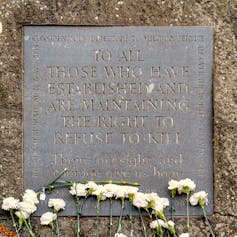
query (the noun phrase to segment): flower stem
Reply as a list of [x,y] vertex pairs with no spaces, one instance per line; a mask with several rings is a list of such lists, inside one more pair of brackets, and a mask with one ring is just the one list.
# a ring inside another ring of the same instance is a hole
[[29,227],[32,228],[31,224],[31,220],[29,216],[28,221]]
[[67,168],[65,168],[53,181],[48,184],[51,185],[52,185],[59,179],[67,172]]
[[129,216],[131,228],[130,235],[130,237],[134,237],[134,233],[133,224],[133,217],[131,209],[130,211],[130,215]]
[[84,200],[81,202],[79,202],[79,197],[76,197],[76,202],[75,200],[76,205],[77,215],[77,237],[80,237],[81,235],[82,229],[81,231],[80,219],[82,211],[82,209],[87,199],[87,195]]
[[112,206],[113,200],[114,199],[110,198],[110,214],[109,227],[110,237],[112,237],[112,228],[113,224],[112,219]]
[[15,219],[13,214],[13,210],[11,208],[10,210],[10,214],[12,219],[13,225],[15,229],[17,237],[19,237],[19,233]]
[[147,237],[145,224],[144,221],[140,208],[138,208],[139,215],[141,220],[143,233],[144,235],[144,237]]
[[99,217],[100,205],[100,201],[97,201],[96,210],[96,237],[99,237]]
[[61,236],[59,234],[59,230],[58,217],[57,217],[55,221],[56,225],[56,233],[58,237]]
[[209,228],[212,235],[212,237],[215,237],[215,234],[209,221],[206,213],[205,207],[202,207],[204,216]]
[[[147,212],[149,216],[150,220],[151,222],[152,220],[152,211],[150,212],[148,208]],[[155,234],[155,229],[152,229],[152,237],[155,237],[156,233]]]
[[117,181],[107,180],[105,181],[96,181],[98,182],[94,181],[98,184],[112,184],[123,185],[136,186],[140,186],[140,183],[135,182],[121,181]]
[[174,223],[174,202],[173,204],[174,199],[172,197],[171,200],[171,210],[170,208],[171,212],[171,218]]
[[156,220],[158,224],[159,230],[159,236],[162,237],[163,237],[163,231],[162,226],[159,225],[158,217],[157,214],[155,214]]
[[31,237],[35,237],[35,235],[29,225],[27,221],[24,219],[24,222],[29,233]]
[[81,213],[83,204],[85,203],[85,199],[82,203],[79,201],[79,197],[77,195],[76,199],[76,203],[77,217],[77,237],[80,237],[81,233],[80,220]]
[[189,213],[189,193],[187,193],[187,197],[186,201],[187,207],[187,230],[189,234],[190,232],[190,226]]
[[81,230],[80,225],[80,216],[81,215],[77,214],[77,237],[80,237]]
[[[72,186],[74,182],[70,181],[66,181],[58,180],[67,170],[65,169],[61,174],[50,183],[48,184],[44,187],[39,189],[38,191],[42,191],[40,190],[45,189],[45,191],[51,192],[52,189],[59,188],[68,187]],[[140,183],[133,182],[121,181],[113,181],[109,180],[107,181],[93,181],[97,184],[114,184],[123,185],[136,186],[140,186]],[[78,181],[77,183],[85,184],[88,182],[86,181]]]
[[55,233],[54,225],[52,221],[50,224],[51,230],[51,235],[49,236],[54,237]]
[[164,234],[163,229],[160,225],[160,231],[159,236],[161,237],[165,236],[162,234]]
[[50,192],[53,191],[51,190],[55,188],[54,184],[59,180],[57,179],[59,179],[67,172],[67,168],[65,168],[56,178],[45,186],[44,186],[37,191],[39,192],[43,190]]
[[122,229],[122,221],[123,211],[125,206],[124,205],[124,199],[121,199],[121,208],[119,220],[118,226],[117,233],[121,233]]

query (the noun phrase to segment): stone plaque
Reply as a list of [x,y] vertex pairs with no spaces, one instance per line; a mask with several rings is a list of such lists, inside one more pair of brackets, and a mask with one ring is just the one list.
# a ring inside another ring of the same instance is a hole
[[[141,183],[141,190],[147,192],[157,192],[161,196],[169,196],[167,188],[169,179],[180,179],[188,177],[195,181],[198,190],[206,190],[209,194],[210,204],[207,211],[212,214],[213,206],[212,126],[212,29],[208,27],[66,27],[26,26],[24,30],[24,188],[40,188],[52,179],[66,167],[69,171],[64,175],[64,179],[73,181],[96,180],[127,180]],[[75,215],[73,200],[66,188],[54,192],[51,196],[64,197],[67,201],[67,206],[62,215]],[[95,202],[92,198],[87,201],[82,215],[95,216]],[[179,198],[175,201],[176,215],[185,215],[185,199]],[[104,202],[100,214],[109,215],[108,203]],[[47,209],[47,201],[41,203],[39,215]],[[118,216],[120,209],[117,202],[113,209],[113,214]],[[193,215],[199,214],[198,209],[190,209]],[[125,214],[129,212],[128,207]]]

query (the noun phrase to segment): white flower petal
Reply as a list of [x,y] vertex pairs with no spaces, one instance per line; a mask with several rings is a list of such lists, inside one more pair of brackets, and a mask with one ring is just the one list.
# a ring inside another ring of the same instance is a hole
[[90,181],[86,183],[86,188],[89,189],[96,190],[98,185],[93,181]]
[[85,197],[87,193],[87,188],[85,184],[77,183],[73,183],[73,185],[71,187],[69,192],[73,195],[80,197]]
[[127,237],[127,236],[121,233],[116,233],[114,237]]
[[179,183],[178,181],[172,179],[172,180],[169,181],[168,185],[168,189],[171,190],[178,189]]
[[183,193],[185,188],[189,188],[190,191],[194,191],[196,187],[196,185],[191,179],[185,178],[187,179],[180,180],[178,186],[178,190],[179,194]]
[[40,217],[40,221],[41,225],[48,225],[53,221],[57,219],[57,215],[51,212],[47,212],[45,213]]
[[57,211],[62,210],[60,209],[64,210],[66,205],[65,201],[63,199],[59,199],[55,198],[56,199],[49,199],[48,206],[51,207],[52,207]]
[[39,204],[39,201],[37,197],[37,193],[33,190],[29,189],[26,189],[23,195],[23,201],[30,202],[31,202],[35,204]]
[[19,210],[23,212],[25,212],[29,214],[31,214],[37,210],[37,208],[33,202],[23,201],[19,203],[18,206]]
[[16,211],[15,214],[19,219],[28,219],[30,215],[29,213],[22,211]]
[[208,204],[208,193],[207,193],[204,191],[199,191],[201,192],[197,192],[192,195],[189,200],[191,204],[191,205],[195,206],[200,202],[198,201],[202,201],[204,204]]
[[190,234],[188,233],[183,233],[178,237],[190,237]]
[[167,228],[168,227],[167,223],[160,219],[156,220],[155,220],[150,223],[150,228],[154,229],[160,226],[161,227]]
[[12,197],[8,197],[8,198],[3,199],[2,209],[4,210],[8,210],[7,211],[11,209],[16,209],[18,208],[19,200]]
[[176,224],[172,221],[170,219],[167,223],[168,226],[170,227],[174,227],[175,225]]
[[138,208],[146,208],[148,206],[148,202],[146,198],[146,194],[140,192],[136,192],[138,193],[135,193],[133,200],[133,205],[137,207]]

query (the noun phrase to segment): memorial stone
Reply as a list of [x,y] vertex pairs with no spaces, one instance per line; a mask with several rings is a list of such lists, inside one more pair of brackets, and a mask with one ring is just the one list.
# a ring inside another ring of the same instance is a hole
[[[25,26],[24,32],[24,188],[40,188],[65,168],[69,168],[64,179],[74,181],[97,180],[125,180],[141,183],[141,190],[145,192],[158,192],[159,195],[168,197],[167,183],[171,179],[180,179],[188,177],[195,181],[198,187],[209,192],[208,214],[213,213],[212,120],[212,29],[208,27],[100,27]],[[72,199],[66,188],[58,191],[53,195],[62,197],[69,202],[63,215],[76,215]],[[177,200],[175,215],[186,215],[185,204],[183,199]],[[83,209],[83,215],[95,215],[94,202],[89,200]],[[104,202],[100,214],[105,216],[109,214],[108,205]],[[113,211],[114,215],[119,215],[120,208],[118,202]],[[46,201],[42,203],[38,215],[46,210]],[[199,210],[193,208],[191,215],[200,214]]]
[[[6,197],[12,196],[21,199],[25,182],[24,173],[30,172],[24,169],[24,142],[30,142],[24,140],[23,118],[26,109],[24,105],[24,53],[24,26],[31,26],[47,26],[84,27],[97,26],[95,27],[110,26],[166,26],[168,30],[173,30],[172,26],[190,26],[196,30],[208,26],[213,29],[213,91],[212,95],[213,107],[213,117],[212,121],[213,133],[213,163],[214,187],[213,214],[208,217],[217,236],[236,236],[237,214],[237,189],[236,146],[237,134],[236,117],[237,95],[236,85],[237,63],[236,57],[237,51],[236,42],[237,9],[236,0],[220,0],[216,1],[196,0],[185,1],[181,0],[151,0],[147,1],[133,0],[120,1],[116,0],[105,1],[87,0],[0,0],[0,132],[1,141],[0,158],[0,195],[1,201]],[[194,237],[208,237],[210,232],[203,217],[190,218],[190,231]],[[76,218],[68,216],[59,219],[61,236],[70,237],[75,236]],[[82,235],[89,237],[95,236],[95,226],[98,220],[94,217],[84,215],[81,219]],[[36,234],[45,237],[51,236],[50,229],[40,225],[39,217],[32,217],[32,226]],[[99,228],[100,236],[109,236],[109,217],[99,217]],[[176,217],[175,222],[178,236],[186,231],[186,217]],[[134,236],[138,237],[143,236],[140,217],[134,217]],[[12,224],[6,213],[0,210],[0,223],[13,230]],[[124,217],[122,231],[126,236],[130,235],[131,228],[130,220]],[[41,181],[35,186],[40,186],[44,177],[48,171],[46,166],[43,173],[36,174]],[[113,235],[117,232],[118,218],[113,216]],[[24,227],[19,236],[26,237],[30,236]],[[175,47],[176,43],[169,45],[166,41],[165,48]],[[53,174],[48,176],[53,177],[56,171],[54,166],[50,166]],[[144,217],[147,228],[150,222],[149,217]],[[193,158],[197,162],[199,156],[194,153]],[[148,227],[147,237],[152,235]],[[198,184],[197,190],[204,188]],[[196,124],[196,117],[191,123]],[[1,234],[6,235],[1,227]],[[60,171],[65,166],[61,164]],[[208,169],[207,162],[204,167]],[[45,177],[46,182],[50,181]],[[187,176],[191,177],[191,172]]]

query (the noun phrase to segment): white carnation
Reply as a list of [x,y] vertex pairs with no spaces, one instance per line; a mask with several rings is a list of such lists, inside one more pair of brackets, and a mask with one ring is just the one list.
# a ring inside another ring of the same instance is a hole
[[97,187],[92,193],[92,195],[94,195],[100,198],[100,200],[105,200],[106,198],[106,194],[105,196],[106,190],[106,188],[102,185],[97,185]]
[[138,208],[146,208],[148,206],[148,202],[146,198],[146,194],[140,192],[136,192],[138,193],[135,193],[133,200],[133,205],[137,207]]
[[34,190],[28,189],[26,189],[23,195],[23,201],[27,202],[31,202],[35,204],[38,204],[39,202],[38,197],[37,199],[37,194]]
[[174,227],[175,225],[176,224],[172,221],[170,219],[167,223],[168,227]]
[[150,206],[156,213],[159,212],[163,211],[164,208],[168,206],[169,206],[169,200],[166,198],[161,198],[156,194],[158,193],[148,193],[147,195],[146,193],[146,198],[150,205]]
[[98,186],[94,181],[90,181],[85,184],[85,185],[87,189],[89,189],[96,190]]
[[195,193],[191,196],[189,202],[190,200],[191,205],[196,206],[199,202],[200,200],[203,204],[208,204],[208,193],[207,193],[204,191],[199,191],[201,192],[197,192]]
[[115,193],[115,195],[116,199],[121,198],[126,198],[128,196],[127,191],[125,186],[119,186],[119,189],[118,187]]
[[167,226],[167,223],[160,219],[156,220],[155,220],[150,223],[150,228],[154,229],[158,227],[162,227],[167,228],[168,224]]
[[40,221],[41,225],[48,225],[52,222],[57,219],[57,215],[55,213],[49,212],[44,213],[40,218]]
[[16,211],[15,214],[19,219],[28,219],[30,215],[29,213],[22,211]]
[[34,203],[26,201],[23,201],[19,203],[18,207],[20,211],[25,212],[29,214],[31,214],[37,210],[37,208],[34,204]]
[[159,198],[158,194],[156,193],[146,193],[145,196],[146,196],[146,200],[149,202],[154,201]]
[[127,236],[121,233],[116,233],[114,237],[127,237]]
[[105,192],[107,193],[104,193],[105,198],[110,198],[114,197],[114,194],[110,192]]
[[126,197],[128,197],[128,195],[137,193],[139,189],[137,187],[131,186],[123,186],[124,190],[125,188]]
[[169,221],[165,224],[167,224],[167,227],[166,227],[172,235],[172,236],[176,236],[175,232],[176,233],[175,227],[175,223],[174,222],[170,220],[171,221]]
[[69,192],[73,195],[80,197],[85,197],[87,193],[86,187],[87,188],[85,184],[77,183],[73,183],[73,185],[71,187]]
[[124,185],[116,185],[117,187],[113,190],[115,198],[117,199],[120,198],[127,198],[130,196],[128,195],[133,195],[138,192],[138,188],[136,187]]
[[119,185],[113,184],[105,184],[104,186],[106,190],[105,196],[108,198],[116,197],[115,196],[116,191],[117,193],[117,189],[119,189]]
[[58,211],[62,209],[63,211],[65,208],[66,204],[64,200],[63,199],[59,199],[55,198],[56,199],[49,199],[48,205],[49,207],[53,207],[54,209],[54,210]]
[[169,190],[173,190],[178,189],[179,185],[179,181],[173,180],[174,179],[170,180],[168,184],[168,188]]
[[164,207],[162,203],[158,201],[159,202],[155,202],[155,207],[154,205],[153,209],[155,212],[156,213],[162,212],[164,209]]
[[187,179],[181,180],[179,182],[178,190],[179,194],[180,194],[186,191],[184,190],[187,189],[190,191],[191,191],[195,190],[196,186],[196,185],[191,179],[185,178]]
[[7,211],[11,209],[16,209],[18,208],[19,200],[12,197],[8,197],[8,198],[3,199],[2,209],[4,210],[8,210]]
[[160,198],[160,202],[161,202],[164,208],[169,206],[169,199],[167,198]]
[[153,229],[157,228],[158,227],[158,223],[157,220],[155,220],[150,223],[150,228]]
[[190,234],[188,233],[183,233],[178,237],[190,237]]

